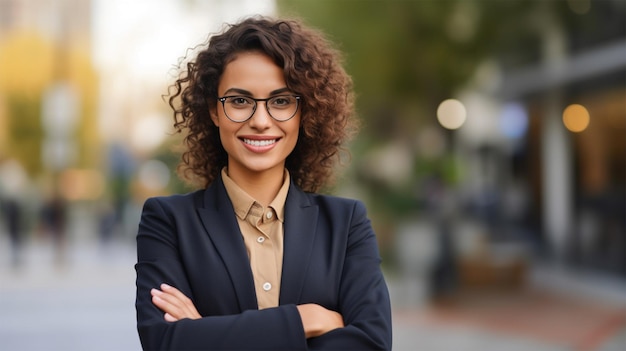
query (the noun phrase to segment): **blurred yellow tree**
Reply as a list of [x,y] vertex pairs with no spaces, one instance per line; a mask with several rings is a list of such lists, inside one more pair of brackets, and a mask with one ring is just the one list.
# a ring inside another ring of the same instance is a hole
[[95,113],[97,94],[97,77],[91,61],[88,40],[57,43],[45,35],[34,30],[18,30],[8,32],[0,42],[0,98],[3,102],[0,112],[0,121],[4,121],[4,130],[0,144],[4,154],[19,161],[32,177],[45,172],[42,160],[42,146],[45,132],[42,123],[42,107],[44,95],[53,84],[59,81],[66,81],[78,92],[79,98],[78,123],[75,134],[78,156],[75,167],[93,167],[97,161],[98,147],[97,126]]
[[41,97],[44,90],[52,81],[54,73],[54,44],[35,31],[24,31],[22,32],[11,32],[0,44],[0,93],[4,98],[5,111],[0,111],[4,114],[6,126],[2,146],[6,154],[19,160],[30,175],[41,172],[41,145],[43,133],[40,114],[41,108]]

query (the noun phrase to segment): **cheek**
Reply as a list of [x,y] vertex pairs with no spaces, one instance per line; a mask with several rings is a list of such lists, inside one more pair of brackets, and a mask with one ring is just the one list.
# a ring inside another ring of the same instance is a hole
[[296,135],[296,138],[303,130],[302,119],[300,115],[296,115],[290,122],[294,122],[292,123],[294,124],[290,125],[291,132]]
[[223,115],[218,117],[217,122],[219,125],[218,127],[220,131],[220,135],[224,137],[232,136],[237,133],[240,128],[242,128],[243,123],[236,123],[229,120],[224,116]]
[[225,149],[226,149],[230,148],[228,146],[233,144],[234,142],[236,129],[235,131],[232,127],[233,126],[229,126],[228,123],[222,123],[220,127],[218,128],[220,140],[222,145]]
[[291,140],[295,143],[299,137],[301,131],[301,127],[298,121],[292,125],[290,125],[288,130],[286,130],[287,134],[289,135]]

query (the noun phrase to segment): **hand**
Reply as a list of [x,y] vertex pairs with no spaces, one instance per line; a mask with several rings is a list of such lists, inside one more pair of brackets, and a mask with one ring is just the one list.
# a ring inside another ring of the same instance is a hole
[[202,318],[191,300],[176,288],[165,284],[160,285],[161,290],[155,289],[151,289],[152,301],[159,309],[165,312],[164,319],[169,322],[175,322],[184,318],[195,319]]
[[344,327],[343,316],[337,312],[329,310],[317,304],[304,304],[297,306],[299,312],[302,320],[306,338],[317,337],[335,329]]

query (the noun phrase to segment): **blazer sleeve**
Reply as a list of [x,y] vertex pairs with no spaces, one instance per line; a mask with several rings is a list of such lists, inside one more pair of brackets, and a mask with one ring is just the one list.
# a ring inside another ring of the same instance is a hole
[[353,210],[352,219],[350,223],[343,269],[339,292],[339,311],[344,319],[345,327],[334,330],[319,337],[308,340],[308,347],[313,350],[392,350],[392,325],[390,299],[387,286],[380,267],[381,259],[379,255],[377,240],[364,206],[362,202],[356,201]]
[[151,198],[145,202],[137,235],[136,296],[137,327],[143,350],[241,350],[264,349],[269,350],[305,350],[307,345],[300,317],[295,305],[285,305],[270,309],[238,311],[232,314],[204,316],[197,320],[184,319],[173,323],[164,320],[162,311],[152,304],[150,290],[158,287],[164,282],[176,287],[193,300],[190,286],[179,248],[177,228],[176,221],[185,220],[184,213],[194,212],[193,206],[185,206],[160,198]]

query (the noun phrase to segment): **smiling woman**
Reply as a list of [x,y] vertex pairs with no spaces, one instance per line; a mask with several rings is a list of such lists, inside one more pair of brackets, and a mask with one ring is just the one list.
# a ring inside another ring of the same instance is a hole
[[298,111],[302,116],[299,139],[295,149],[286,160],[286,166],[297,184],[307,191],[315,191],[332,181],[333,171],[342,146],[356,129],[356,122],[353,118],[353,97],[351,80],[342,68],[340,55],[324,37],[310,29],[298,27],[293,29],[289,22],[279,22],[267,33],[252,22],[247,27],[233,26],[231,30],[212,38],[207,50],[201,50],[194,62],[190,63],[189,69],[175,84],[175,94],[170,97],[170,104],[175,111],[176,127],[180,132],[186,129],[188,150],[183,156],[181,170],[187,179],[205,187],[212,182],[228,161],[219,139],[217,126],[211,123],[210,110],[216,113],[220,98],[231,95],[260,98],[269,97],[260,95],[252,96],[255,92],[235,86],[230,86],[218,91],[218,82],[223,85],[221,74],[230,62],[243,52],[253,52],[264,53],[282,73],[283,85],[280,91],[271,91],[275,95],[285,93],[298,96]]
[[186,134],[181,166],[189,178],[199,180],[203,189],[184,195],[150,198],[145,203],[137,237],[137,318],[139,335],[144,349],[289,350],[326,349],[391,350],[391,317],[389,295],[381,269],[376,237],[362,201],[317,194],[316,190],[330,182],[343,145],[355,129],[351,80],[342,67],[339,53],[318,33],[296,21],[254,17],[228,27],[225,32],[214,36],[189,62],[174,85],[169,101],[174,111],[175,129]]

